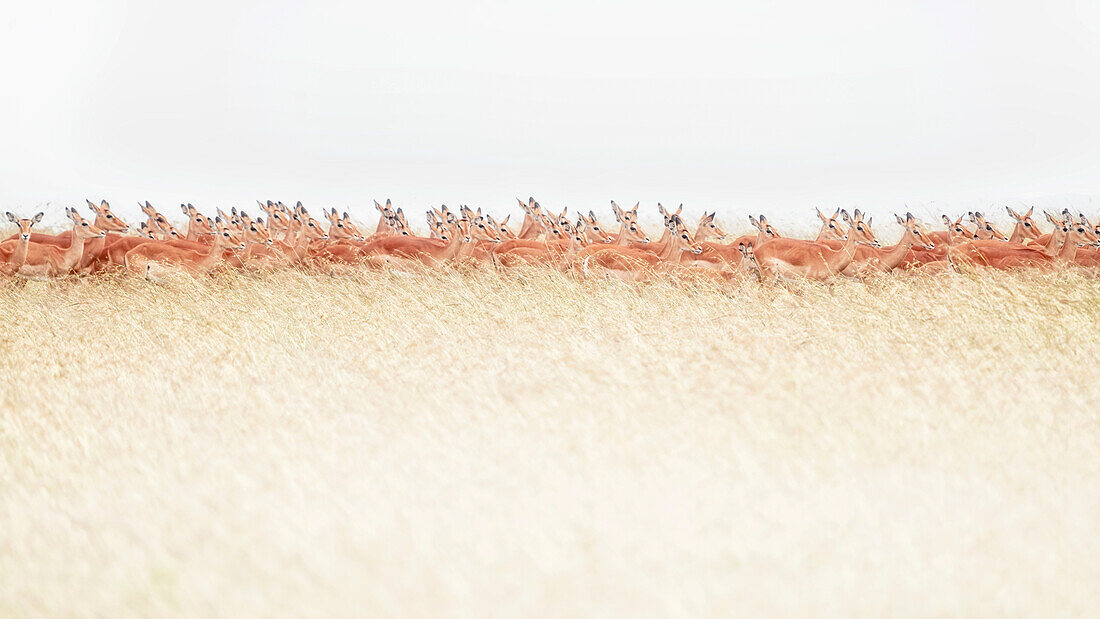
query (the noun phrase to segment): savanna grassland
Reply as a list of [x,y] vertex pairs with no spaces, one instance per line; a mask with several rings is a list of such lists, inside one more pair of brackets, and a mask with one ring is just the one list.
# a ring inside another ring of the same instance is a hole
[[175,279],[160,285],[124,277],[0,282],[0,616],[537,615],[1087,615],[1100,607],[1100,283],[1072,273],[952,275],[722,290],[670,282],[579,281],[548,271],[328,277],[292,272]]

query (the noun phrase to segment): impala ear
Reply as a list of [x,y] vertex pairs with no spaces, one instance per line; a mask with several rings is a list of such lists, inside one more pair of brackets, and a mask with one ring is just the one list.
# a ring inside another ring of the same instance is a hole
[[866,221],[864,222],[867,226],[871,226],[872,225],[873,215],[872,217],[868,217]]
[[840,212],[843,221],[851,226],[852,219],[846,209],[841,209]]
[[1009,215],[1018,221],[1022,219],[1022,216],[1018,213],[1014,211],[1011,207],[1006,206],[1006,209]]
[[[896,220],[899,225],[905,225],[906,221],[902,219],[900,215],[895,214]],[[946,216],[943,217],[946,219]]]
[[100,208],[105,209],[109,209],[110,207],[109,203],[105,200],[101,200]]
[[[945,214],[943,214],[942,217],[942,221],[949,227],[953,225],[953,224],[950,218]],[[900,220],[900,215],[899,217],[899,222]]]
[[11,222],[13,223],[17,223],[17,219],[14,214],[10,212],[6,212],[5,214],[7,219]]
[[87,206],[93,210],[97,210],[97,206],[91,201],[86,199]]
[[823,223],[828,223],[828,218],[824,216],[824,215],[820,210],[819,208],[815,208],[817,216],[821,219]]
[[758,220],[753,216],[749,214],[748,218],[751,224],[755,227],[759,229],[763,228],[762,227]]
[[32,223],[37,223],[41,221],[44,216],[44,212],[38,212],[32,219]]
[[1029,217],[1032,215],[1034,208],[1034,206],[1031,206],[1025,215],[1025,217]]

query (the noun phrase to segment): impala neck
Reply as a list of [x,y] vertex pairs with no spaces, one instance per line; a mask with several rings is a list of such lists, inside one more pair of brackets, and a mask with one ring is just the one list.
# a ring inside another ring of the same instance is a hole
[[1028,234],[1022,221],[1017,221],[1009,238],[1009,242],[1019,243],[1023,243],[1025,240],[1037,238]]
[[683,261],[686,246],[683,242],[678,233],[674,236],[669,231],[669,237],[664,248],[658,255],[659,259],[663,262],[667,262],[678,265]]
[[81,260],[83,253],[86,237],[81,236],[74,230],[71,237],[70,244],[64,255],[64,260],[63,267],[65,271],[69,271],[76,267]]
[[671,234],[669,229],[666,224],[663,230],[662,234],[657,243],[668,243],[670,238],[670,234]]
[[219,235],[215,239],[208,253],[204,256],[196,263],[199,268],[204,271],[209,270],[223,257],[224,252],[228,247],[222,243],[221,239],[224,238]]
[[29,248],[30,243],[29,239],[25,240],[21,237],[21,232],[14,251],[9,257],[8,264],[16,269],[17,269],[25,263]]
[[827,255],[826,265],[831,273],[839,273],[845,269],[852,261],[854,257],[857,244],[856,231],[853,229],[849,229],[848,238],[840,249]]
[[525,210],[524,219],[522,223],[521,228],[517,236],[518,239],[531,240],[537,238],[540,228],[535,225],[536,220],[529,212]]
[[624,216],[621,220],[620,228],[615,245],[622,246],[628,246],[630,241],[628,239],[628,224],[626,219]]
[[1039,250],[1043,253],[1051,257],[1056,257],[1062,248],[1063,247],[1063,243],[1066,239],[1066,233],[1063,233],[1060,226],[1055,226],[1051,233],[1046,245]]
[[908,253],[915,244],[915,242],[907,231],[898,243],[887,251],[884,249],[879,250],[883,254],[880,259],[880,264],[888,271],[892,270],[901,264]]
[[1076,255],[1078,248],[1078,242],[1080,238],[1076,231],[1072,230],[1065,236],[1065,239],[1061,249],[1057,255],[1057,259],[1072,262]]

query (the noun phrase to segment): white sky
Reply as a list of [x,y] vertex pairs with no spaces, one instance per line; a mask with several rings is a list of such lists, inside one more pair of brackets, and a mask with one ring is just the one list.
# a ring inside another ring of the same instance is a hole
[[1083,1],[1019,2],[850,1],[814,2],[388,2],[384,4],[247,2],[107,2],[12,3],[0,17],[3,133],[0,154],[0,209],[30,209],[49,200],[55,209],[104,197],[125,214],[146,198],[173,215],[182,201],[205,208],[254,205],[257,197],[343,208],[372,221],[371,200],[389,197],[416,215],[430,205],[468,203],[504,213],[515,209],[515,196],[535,195],[545,205],[604,209],[609,201],[684,204],[692,212],[713,208],[731,217],[753,210],[808,223],[813,207],[861,206],[883,216],[908,204],[922,210],[1026,202],[1059,207],[1072,203],[1088,211],[1088,198],[1100,192],[1100,3]]

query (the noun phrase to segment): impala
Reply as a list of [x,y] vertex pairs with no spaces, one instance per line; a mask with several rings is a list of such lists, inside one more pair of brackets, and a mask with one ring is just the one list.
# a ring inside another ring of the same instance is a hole
[[976,235],[979,240],[997,240],[1008,241],[1008,238],[990,222],[988,222],[980,212],[971,212],[969,215],[970,221],[977,226]]
[[18,252],[24,254],[22,264],[12,270],[17,274],[25,277],[38,279],[63,275],[70,272],[79,265],[83,252],[85,243],[88,239],[103,238],[107,233],[81,217],[75,209],[66,208],[66,215],[74,223],[68,247],[62,248],[50,243],[37,243],[32,240],[33,234],[28,233],[25,238],[21,227],[18,240],[0,243],[0,250],[9,256]]
[[771,281],[779,277],[800,277],[818,280],[828,279],[844,271],[854,258],[857,244],[861,238],[866,238],[869,226],[860,221],[854,221],[854,226],[848,233],[847,238],[840,248],[834,249],[822,243],[783,238],[776,238],[754,246],[755,256],[765,280]]
[[159,279],[159,274],[167,270],[178,269],[193,275],[198,275],[210,272],[223,258],[224,252],[229,249],[243,250],[244,246],[240,238],[233,235],[229,229],[219,217],[214,220],[215,230],[213,242],[206,250],[189,249],[173,246],[169,243],[148,243],[140,245],[129,251],[125,257],[125,267],[131,274],[141,274],[153,281]]
[[419,237],[391,236],[378,239],[367,244],[362,250],[365,255],[378,257],[391,264],[399,265],[412,262],[427,265],[442,263],[459,257],[462,251],[473,243],[468,219],[460,219],[452,229],[447,231],[448,235],[440,239],[434,239]]
[[896,214],[897,223],[903,227],[902,236],[898,243],[892,246],[886,247],[871,245],[859,245],[851,263],[842,271],[844,275],[859,277],[889,272],[902,264],[912,247],[918,246],[928,251],[934,250],[935,246],[932,240],[928,237],[921,224],[911,213],[907,212],[904,219]]
[[30,218],[18,218],[10,212],[6,212],[6,217],[10,222],[15,223],[18,229],[16,234],[14,247],[6,241],[0,245],[0,264],[3,274],[12,275],[24,264],[29,250],[32,226],[41,221],[45,213],[41,212]]
[[688,252],[695,254],[702,254],[703,248],[694,239],[686,226],[678,215],[673,215],[669,221],[670,238],[664,249],[659,253],[636,247],[610,246],[601,248],[590,254],[577,256],[584,273],[588,274],[591,267],[602,267],[617,277],[626,280],[635,280],[647,277],[656,270],[680,266],[685,259],[683,255]]
[[1008,239],[1010,242],[1021,243],[1026,243],[1033,240],[1037,240],[1041,235],[1036,224],[1032,218],[1034,207],[1029,208],[1027,212],[1023,214],[1018,213],[1010,207],[1006,207],[1007,212],[1016,222]]

